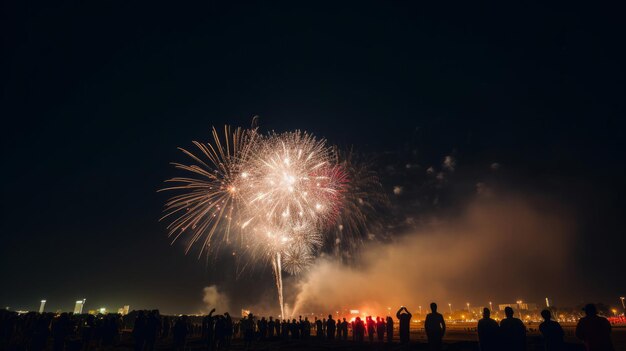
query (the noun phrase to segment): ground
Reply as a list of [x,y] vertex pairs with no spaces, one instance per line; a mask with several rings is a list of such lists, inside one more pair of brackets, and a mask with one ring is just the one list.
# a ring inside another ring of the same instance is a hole
[[[396,341],[390,345],[385,343],[371,342],[356,343],[350,340],[346,341],[333,341],[317,340],[314,336],[309,340],[288,340],[256,341],[249,350],[330,350],[407,350]],[[475,331],[462,326],[451,326],[448,330],[444,339],[444,350],[461,351],[479,350]],[[423,330],[417,329],[411,331],[411,341],[410,350],[427,350],[426,337]],[[626,327],[614,327],[613,332],[613,340],[616,351],[626,351]],[[535,328],[529,327],[528,340],[528,351],[544,351],[541,338]],[[564,326],[568,350],[584,351],[584,346],[574,337],[574,326]],[[192,337],[187,344],[187,350],[201,350],[205,348],[199,337]],[[117,349],[132,349],[132,341],[126,333]],[[233,340],[231,350],[246,350],[241,340]],[[156,348],[162,350],[171,349],[171,342],[162,340]]]

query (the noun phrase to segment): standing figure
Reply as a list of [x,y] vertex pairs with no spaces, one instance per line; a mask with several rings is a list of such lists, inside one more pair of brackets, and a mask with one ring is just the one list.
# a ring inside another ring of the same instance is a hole
[[543,310],[541,314],[544,320],[539,326],[539,329],[543,337],[546,351],[562,351],[564,348],[564,332],[561,326],[558,322],[551,320],[551,312],[548,310]]
[[144,311],[140,310],[137,314],[132,332],[132,335],[134,339],[134,343],[135,351],[141,351],[144,349],[144,345],[146,341],[146,332],[147,322],[145,316]]
[[377,317],[376,320],[376,327],[377,337],[379,342],[383,342],[384,340],[384,335],[386,328],[385,322],[384,319]]
[[299,339],[299,335],[300,329],[298,324],[296,321],[296,319],[292,319],[292,321],[290,325],[290,330],[292,338],[293,339]]
[[287,320],[283,320],[282,322],[281,329],[281,334],[283,339],[287,339],[289,337],[290,329],[290,324]]
[[174,341],[174,350],[184,350],[186,346],[186,339],[189,332],[188,317],[184,315],[178,319],[174,325],[172,332]]
[[442,340],[446,330],[445,320],[441,314],[437,312],[437,304],[433,302],[430,304],[431,312],[426,316],[425,323],[425,331],[428,339],[429,349],[435,351],[440,351],[442,347]]
[[481,351],[499,351],[499,325],[494,319],[490,318],[490,310],[487,308],[483,308],[483,318],[479,320],[477,328],[479,340],[480,347]]
[[526,350],[526,328],[521,320],[513,317],[514,312],[511,307],[506,307],[505,312],[506,318],[500,322],[500,332],[503,349],[513,351],[522,351]]
[[355,337],[355,341],[359,342],[363,342],[364,340],[365,329],[365,325],[363,321],[359,318],[361,317],[356,317],[356,319],[354,323],[354,326],[353,333]]
[[606,318],[598,316],[596,306],[592,304],[588,304],[583,309],[585,312],[586,316],[580,319],[576,328],[576,337],[583,341],[586,347],[587,351],[614,351],[611,338],[611,327],[610,323]]
[[394,327],[394,322],[391,316],[388,316],[386,320],[386,326],[387,342],[390,343],[393,341]]
[[259,320],[258,324],[258,328],[260,339],[261,340],[265,340],[265,339],[267,335],[268,323],[264,316]]
[[348,323],[345,317],[343,318],[342,327],[342,340],[347,340],[348,334]]
[[323,338],[323,330],[322,321],[316,317],[315,317],[316,335],[318,339]]
[[352,334],[352,341],[356,341],[356,327],[355,322],[356,324],[356,319],[355,319],[350,322]]
[[311,332],[311,324],[307,317],[304,318],[302,330],[303,330],[303,338],[305,339],[309,339]]
[[281,336],[281,323],[280,319],[277,318],[275,321],[275,327],[276,337],[280,338]]
[[209,351],[213,350],[215,342],[214,333],[214,319],[212,315],[215,311],[214,307],[207,316],[202,319],[202,331],[201,336],[204,340],[207,348]]
[[268,336],[271,340],[273,338],[275,330],[275,324],[272,316],[269,317],[268,326]]
[[327,336],[328,340],[333,340],[335,336],[336,323],[334,319],[332,319],[332,314],[329,314],[327,322],[326,321],[327,327]]
[[410,329],[410,322],[413,315],[406,309],[407,308],[403,306],[397,311],[396,316],[399,321],[399,326],[400,342],[403,344],[408,344],[410,341],[409,333]]
[[145,346],[147,351],[151,351],[154,350],[155,345],[159,328],[160,322],[158,318],[157,311],[150,311],[146,319]]
[[226,318],[221,315],[216,316],[214,336],[215,340],[215,346],[216,350],[222,350],[226,348]]
[[225,326],[225,331],[224,335],[225,343],[225,348],[229,350],[233,334],[233,322],[228,312],[224,312]]
[[171,323],[169,317],[165,316],[163,319],[162,326],[162,331],[161,338],[164,339],[168,338],[170,333],[171,327]]
[[368,337],[370,342],[373,342],[374,340],[375,333],[376,329],[376,324],[374,320],[373,320],[371,316],[367,316],[366,318],[366,322]]

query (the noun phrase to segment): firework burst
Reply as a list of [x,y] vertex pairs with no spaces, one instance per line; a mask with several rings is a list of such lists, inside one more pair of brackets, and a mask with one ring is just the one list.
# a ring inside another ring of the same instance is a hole
[[283,263],[283,269],[289,273],[295,275],[299,274],[306,270],[312,263],[315,257],[313,253],[310,248],[304,245],[296,245],[291,247],[284,251],[283,256],[282,265]]
[[346,227],[348,233],[358,233],[365,220],[363,197],[369,180],[358,180],[362,175],[349,160],[339,161],[340,157],[324,140],[302,131],[261,135],[256,130],[225,127],[222,136],[214,127],[212,143],[192,142],[200,152],[195,154],[185,149],[179,149],[193,161],[189,164],[173,163],[176,168],[186,172],[186,176],[167,180],[173,185],[161,190],[178,192],[165,203],[165,219],[172,219],[168,226],[169,234],[175,240],[187,232],[189,236],[186,252],[201,242],[200,255],[223,243],[230,243],[231,231],[236,230],[239,238],[251,258],[262,257],[270,261],[275,275],[281,311],[283,317],[282,269],[293,275],[303,272],[313,261],[325,242],[324,234],[334,227]]
[[344,182],[343,192],[340,201],[338,215],[330,234],[326,238],[326,244],[335,249],[335,254],[339,256],[343,254],[350,255],[360,247],[374,225],[380,211],[387,206],[388,200],[383,191],[382,186],[376,173],[371,168],[372,161],[364,158],[350,150],[337,152],[337,164],[348,181]]
[[[192,160],[191,164],[171,163],[178,169],[185,171],[188,176],[171,178],[165,182],[173,184],[159,191],[174,191],[179,193],[167,201],[165,205],[165,215],[160,219],[174,218],[168,226],[169,234],[175,242],[183,233],[190,233],[191,237],[186,248],[186,253],[198,242],[202,243],[199,256],[210,247],[213,242],[230,241],[230,233],[231,225],[238,214],[236,210],[239,204],[239,195],[237,191],[241,177],[241,168],[249,156],[257,134],[254,130],[246,130],[239,128],[232,130],[229,126],[225,126],[222,136],[215,128],[212,129],[213,143],[192,142],[199,152],[195,154],[183,148],[178,148]],[[222,240],[213,240],[215,234],[222,225],[225,230]]]
[[324,140],[320,140],[304,132],[297,131],[281,134],[272,134],[263,140],[254,156],[249,158],[249,180],[242,189],[244,199],[248,201],[247,208],[251,211],[250,220],[266,221],[277,227],[291,227],[300,222],[306,222],[315,225],[325,225],[331,221],[337,213],[342,186],[341,180],[333,170],[334,153]]

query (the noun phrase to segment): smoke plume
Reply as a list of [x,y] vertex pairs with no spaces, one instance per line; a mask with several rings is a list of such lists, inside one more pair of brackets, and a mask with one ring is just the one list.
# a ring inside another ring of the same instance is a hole
[[398,306],[405,305],[415,309],[416,305],[426,305],[433,300],[447,307],[447,303],[452,302],[458,307],[468,301],[474,306],[486,305],[490,301],[506,303],[522,298],[540,302],[542,297],[563,292],[567,282],[566,268],[570,254],[569,241],[574,232],[574,225],[566,212],[545,199],[518,197],[477,199],[455,218],[434,220],[422,230],[407,234],[391,244],[372,244],[366,247],[357,265],[349,267],[328,259],[317,262],[300,282],[293,313],[315,313],[351,309],[383,314],[391,307],[393,314]]
[[215,308],[217,313],[222,313],[230,311],[229,307],[229,300],[225,293],[219,291],[216,285],[211,285],[203,289],[203,301],[206,305],[208,310]]

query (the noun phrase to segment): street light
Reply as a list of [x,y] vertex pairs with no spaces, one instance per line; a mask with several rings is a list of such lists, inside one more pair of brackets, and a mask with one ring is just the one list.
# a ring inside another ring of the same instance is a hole
[[470,308],[470,303],[468,302],[466,303],[467,307],[468,313],[471,313]]
[[621,302],[624,310],[626,310],[626,308],[625,301],[626,297],[620,297]]
[[419,309],[419,314],[422,315],[422,307],[420,304]]
[[490,309],[491,312],[493,310],[492,303],[493,302],[489,301]]
[[450,313],[451,314],[452,314],[452,310],[451,305],[453,304],[449,303],[448,302]]

